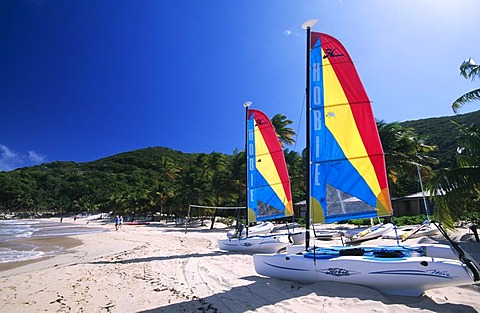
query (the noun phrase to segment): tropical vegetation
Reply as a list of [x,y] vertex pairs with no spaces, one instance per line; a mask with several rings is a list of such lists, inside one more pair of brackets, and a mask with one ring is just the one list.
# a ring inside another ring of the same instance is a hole
[[[0,172],[0,211],[7,212],[34,214],[47,212],[59,215],[98,212],[120,213],[131,218],[140,215],[181,217],[186,215],[190,204],[209,206],[245,206],[245,152],[236,150],[230,155],[216,152],[189,154],[163,147],[152,147],[123,153],[87,163],[57,162],[22,168],[7,172]],[[404,123],[386,123],[380,120],[377,124],[385,152],[389,181],[393,198],[420,191],[416,171],[416,164],[420,164],[425,182],[433,178],[432,169],[437,165],[433,155],[444,138],[435,137],[437,133],[447,132],[451,135],[457,127],[449,121],[453,119],[459,122],[467,115],[442,118],[430,127],[430,133],[417,134],[415,121]],[[304,151],[301,153],[285,148],[284,153],[291,179],[293,201],[297,202],[305,199],[305,169],[307,164]],[[278,114],[280,123],[276,123],[277,134],[287,147],[295,136],[295,131],[288,129],[291,124],[285,116]],[[193,213],[197,215],[213,215],[224,216],[231,215],[232,211],[198,210]],[[467,114],[477,120],[480,116],[480,111]],[[439,163],[446,162],[440,158]],[[461,145],[459,140],[455,146]]]
[[[477,65],[473,59],[469,57],[469,59],[463,62],[460,66],[460,74],[465,78],[474,81],[476,77],[480,77],[480,65]],[[459,109],[463,107],[467,103],[480,100],[480,88],[478,88],[473,90],[466,93],[453,102],[452,108],[455,113],[458,113]]]
[[[431,184],[431,189],[432,193],[437,195],[435,198],[436,209],[435,214],[436,218],[444,222],[447,226],[452,227],[454,222],[461,216],[465,217],[477,223],[480,221],[480,125],[478,119],[470,124],[456,124],[459,131],[459,143],[456,153],[456,162],[453,166],[440,170]],[[460,65],[460,74],[465,78],[473,81],[480,76],[480,66],[475,63],[470,57]],[[453,102],[452,106],[452,110],[456,113],[467,103],[480,100],[480,87],[463,95]]]

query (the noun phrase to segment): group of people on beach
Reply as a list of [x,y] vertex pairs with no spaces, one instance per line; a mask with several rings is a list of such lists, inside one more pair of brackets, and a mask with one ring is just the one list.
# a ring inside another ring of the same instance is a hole
[[123,216],[116,215],[115,222],[115,228],[116,232],[117,230],[122,228],[123,222]]

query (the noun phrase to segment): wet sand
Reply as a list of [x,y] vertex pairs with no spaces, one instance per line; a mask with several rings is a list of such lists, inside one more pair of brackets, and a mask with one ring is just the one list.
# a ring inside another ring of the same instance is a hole
[[[37,250],[47,253],[47,254],[56,251],[59,246],[61,250],[66,251],[75,247],[79,246],[83,244],[81,240],[77,238],[65,237],[44,237],[42,238],[33,238],[17,240],[16,239],[15,243],[22,244],[29,244],[37,246]],[[22,261],[13,262],[5,263],[0,263],[0,272],[19,267],[29,264],[39,262],[54,256],[47,256],[45,257]]]

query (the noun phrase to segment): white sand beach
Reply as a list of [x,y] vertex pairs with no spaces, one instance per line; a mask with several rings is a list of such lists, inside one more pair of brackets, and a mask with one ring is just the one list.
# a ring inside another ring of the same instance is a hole
[[[480,312],[480,285],[434,289],[417,298],[393,296],[387,296],[366,287],[338,283],[324,282],[307,285],[295,282],[278,280],[260,276],[255,272],[251,255],[230,253],[219,250],[216,241],[226,235],[226,229],[209,230],[207,226],[190,227],[185,234],[185,228],[156,223],[145,226],[124,225],[119,231],[114,231],[113,224],[101,225],[93,222],[83,227],[107,227],[113,231],[77,236],[82,243],[78,246],[73,245],[63,254],[35,262],[27,262],[20,266],[6,269],[0,272],[0,312],[303,312],[395,312]],[[451,234],[476,260],[480,262],[480,245],[466,229],[459,229]],[[430,238],[419,238],[407,243],[436,241]],[[391,240],[379,239],[370,243],[395,243]]]

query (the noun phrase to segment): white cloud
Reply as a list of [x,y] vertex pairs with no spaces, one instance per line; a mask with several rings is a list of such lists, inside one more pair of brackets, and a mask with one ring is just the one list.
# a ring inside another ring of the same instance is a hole
[[26,154],[19,153],[12,150],[6,146],[0,143],[0,171],[8,171],[16,169],[21,167],[37,165],[46,162],[46,156],[39,154],[34,151],[30,151]]
[[34,151],[28,151],[28,156],[30,161],[37,164],[44,163],[46,158],[45,156],[38,154]]
[[17,157],[16,153],[15,153],[8,148],[8,147],[1,144],[0,145],[0,151],[2,158],[9,159],[15,159]]
[[291,29],[287,29],[283,31],[283,33],[286,37],[290,37],[293,36],[297,37],[299,36],[299,32],[296,30]]

